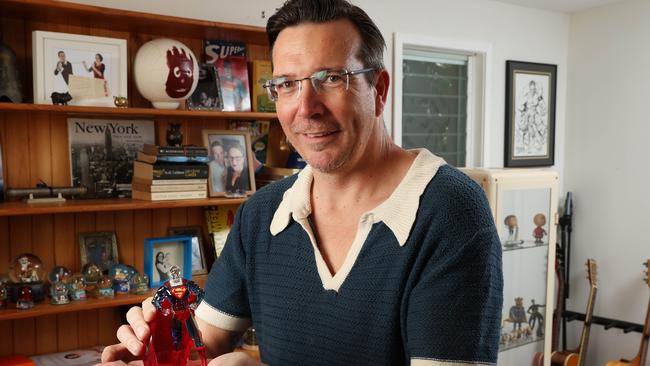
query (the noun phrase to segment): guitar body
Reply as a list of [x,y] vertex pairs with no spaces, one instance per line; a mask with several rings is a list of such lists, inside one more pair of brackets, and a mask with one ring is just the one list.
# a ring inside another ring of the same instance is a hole
[[558,351],[552,353],[551,358],[551,366],[578,366],[580,363],[580,357],[578,353],[576,353],[565,351]]
[[532,366],[544,366],[544,357],[543,352],[536,352],[533,357],[533,359]]
[[633,360],[629,361],[610,361],[604,366],[640,366],[640,359],[636,356]]

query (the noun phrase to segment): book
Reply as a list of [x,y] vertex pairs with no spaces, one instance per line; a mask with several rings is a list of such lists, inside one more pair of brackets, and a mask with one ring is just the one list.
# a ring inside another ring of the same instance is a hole
[[143,152],[139,151],[136,158],[139,161],[146,162],[151,164],[160,163],[208,163],[209,161],[208,156],[196,155],[150,155]]
[[276,104],[269,97],[267,92],[263,86],[266,81],[272,79],[272,66],[271,61],[265,60],[254,60],[252,69],[253,81],[252,92],[253,112],[276,112]]
[[216,67],[220,85],[223,107],[223,111],[250,111],[251,107],[248,72],[246,53],[246,45],[242,42],[235,42],[219,40],[205,40],[204,44],[207,61],[207,63],[212,64]]
[[133,176],[134,177],[147,180],[154,180],[161,179],[170,180],[174,179],[178,180],[189,179],[208,179],[208,164],[183,164],[161,163],[151,164],[139,161],[134,161]]
[[206,147],[198,146],[183,146],[179,147],[175,146],[159,146],[152,144],[146,144],[142,147],[141,151],[149,155],[158,156],[167,156],[171,155],[182,156],[208,156],[208,151]]
[[192,191],[170,192],[144,192],[136,190],[132,190],[132,198],[134,199],[154,201],[169,200],[199,199],[207,198],[207,190],[202,190]]
[[156,185],[143,183],[134,181],[132,184],[132,190],[136,190],[142,192],[171,192],[192,191],[207,190],[207,184],[174,184]]
[[185,179],[155,179],[155,180],[143,178],[136,177],[134,176],[132,181],[134,184],[138,184],[156,186],[182,185],[193,184],[207,184],[207,178]]
[[209,235],[215,251],[215,259],[219,257],[224,246],[231,227],[233,225],[235,214],[239,206],[240,205],[221,205],[206,208],[205,210],[206,224]]
[[102,198],[129,197],[133,172],[133,163],[138,151],[142,150],[144,144],[153,144],[155,140],[154,122],[149,120],[114,120],[79,118],[67,118],[72,187],[85,186],[89,192],[83,198]]

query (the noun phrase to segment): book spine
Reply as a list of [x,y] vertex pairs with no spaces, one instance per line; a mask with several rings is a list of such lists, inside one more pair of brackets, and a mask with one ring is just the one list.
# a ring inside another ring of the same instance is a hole
[[164,165],[158,164],[153,165],[152,178],[153,179],[207,179],[208,175],[208,165],[176,165],[166,164]]
[[134,183],[132,186],[133,190],[144,192],[170,192],[193,191],[198,191],[200,190],[207,191],[207,184],[166,184],[162,185],[142,184]]
[[199,191],[168,192],[143,192],[134,190],[132,193],[132,197],[136,199],[156,201],[169,200],[197,199],[207,198],[207,193],[205,190]]

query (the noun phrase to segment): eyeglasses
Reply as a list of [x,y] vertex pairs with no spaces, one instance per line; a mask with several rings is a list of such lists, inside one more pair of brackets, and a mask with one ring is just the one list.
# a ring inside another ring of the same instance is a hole
[[342,89],[348,90],[350,77],[373,71],[377,68],[367,68],[351,71],[345,69],[331,70],[321,70],[314,73],[311,76],[300,79],[291,80],[286,77],[280,77],[266,81],[263,86],[266,90],[271,100],[276,102],[280,99],[285,100],[298,97],[302,89],[302,81],[309,79],[315,91],[320,94]]
[[226,158],[227,160],[235,162],[235,161],[238,162],[243,160],[245,158],[242,156],[232,156],[234,157],[230,157]]

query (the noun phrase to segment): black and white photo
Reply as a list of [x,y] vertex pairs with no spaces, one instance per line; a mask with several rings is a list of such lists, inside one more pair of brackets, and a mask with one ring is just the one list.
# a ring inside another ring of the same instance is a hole
[[219,79],[215,66],[211,64],[199,64],[199,80],[196,88],[189,99],[187,100],[188,108],[192,110],[214,110],[219,111],[223,109],[223,103],[220,90]]
[[173,236],[145,239],[144,244],[144,272],[149,277],[150,283],[150,287],[154,288],[161,285],[171,277],[170,269],[175,266],[181,269],[182,277],[189,280],[192,276],[192,236],[186,235]]

